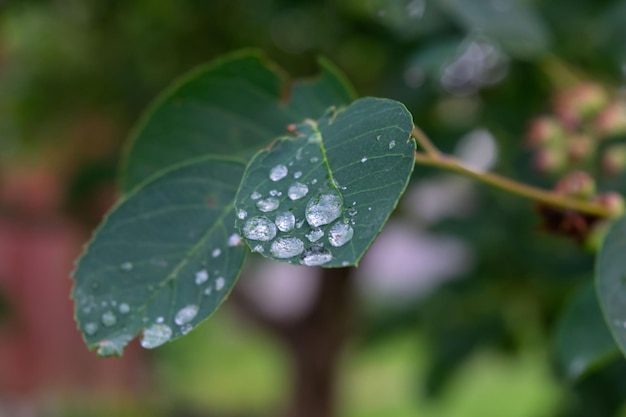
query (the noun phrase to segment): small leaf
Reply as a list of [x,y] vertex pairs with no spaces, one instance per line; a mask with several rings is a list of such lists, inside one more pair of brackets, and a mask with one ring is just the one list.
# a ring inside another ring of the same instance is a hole
[[260,53],[253,51],[241,51],[227,56],[199,69],[184,77],[161,95],[147,112],[137,128],[123,164],[121,185],[124,192],[128,192],[139,183],[157,171],[198,156],[211,155],[237,156],[246,160],[277,137],[285,134],[287,125],[308,118],[319,118],[331,105],[348,105],[353,99],[354,93],[341,73],[325,60],[319,60],[322,72],[318,78],[294,83],[290,90],[282,73]]
[[596,270],[596,283],[599,300],[608,326],[614,338],[622,352],[626,353],[626,215],[614,222],[610,228],[604,241],[597,259]]
[[112,210],[89,244],[74,273],[75,284],[72,295],[75,301],[75,315],[89,348],[97,348],[100,356],[120,355],[127,343],[143,329],[142,346],[151,348],[185,334],[216,310],[231,290],[239,274],[245,258],[246,251],[234,229],[233,201],[244,167],[240,162],[206,157],[179,166],[158,175],[139,187]]
[[356,265],[382,228],[407,186],[414,164],[415,142],[410,137],[412,118],[404,106],[391,100],[367,98],[355,102],[343,111],[332,110],[317,122],[309,120],[297,127],[298,136],[278,139],[270,148],[257,154],[249,164],[236,198],[237,226],[252,249],[271,259],[312,266],[319,265],[330,267]]
[[590,282],[578,292],[567,307],[559,323],[556,342],[556,351],[559,362],[569,378],[576,379],[604,363],[619,352],[610,332],[607,327],[602,314],[594,286]]

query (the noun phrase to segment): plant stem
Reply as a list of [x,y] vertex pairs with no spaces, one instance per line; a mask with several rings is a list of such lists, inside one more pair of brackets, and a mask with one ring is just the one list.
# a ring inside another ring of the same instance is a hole
[[431,157],[437,159],[442,157],[442,154],[437,148],[430,140],[423,131],[416,126],[414,126],[412,130],[411,135],[415,138],[418,143],[424,150],[426,154]]
[[480,171],[467,166],[455,158],[441,153],[421,131],[414,129],[412,134],[426,152],[415,152],[415,164],[436,167],[470,177],[487,184],[505,191],[556,207],[572,210],[608,219],[617,215],[600,204],[592,202],[565,196],[521,183],[493,173]]

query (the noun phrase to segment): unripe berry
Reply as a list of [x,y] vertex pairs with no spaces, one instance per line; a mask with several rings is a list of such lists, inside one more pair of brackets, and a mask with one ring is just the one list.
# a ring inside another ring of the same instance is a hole
[[576,163],[587,160],[592,157],[594,152],[596,148],[596,144],[593,139],[586,135],[572,135],[567,140],[567,154],[568,158],[571,162]]
[[591,229],[588,233],[584,240],[583,245],[586,250],[592,253],[596,253],[600,248],[608,231],[610,223],[609,221],[598,221],[593,225]]
[[564,151],[557,149],[541,149],[536,151],[533,157],[533,165],[536,170],[542,173],[558,173],[564,171],[566,164],[566,159]]
[[580,121],[594,115],[607,105],[609,99],[608,92],[597,83],[587,82],[565,91],[557,95],[555,101],[555,111],[564,123],[571,128],[575,127]]
[[612,217],[618,217],[625,213],[626,207],[626,203],[623,196],[621,194],[614,192],[607,192],[602,194],[597,195],[593,200],[608,209]]
[[599,135],[604,136],[613,136],[626,134],[626,103],[617,101],[608,106],[595,118],[595,126]]
[[533,148],[562,146],[564,139],[564,130],[562,125],[557,118],[547,116],[543,116],[533,120],[530,125],[526,136],[528,145]]
[[595,180],[587,173],[583,171],[575,171],[564,176],[556,185],[554,189],[556,193],[564,195],[587,199],[594,195],[596,191],[596,187]]
[[622,144],[616,144],[608,147],[603,151],[601,159],[601,167],[604,173],[615,176],[623,172],[626,167],[626,145]]

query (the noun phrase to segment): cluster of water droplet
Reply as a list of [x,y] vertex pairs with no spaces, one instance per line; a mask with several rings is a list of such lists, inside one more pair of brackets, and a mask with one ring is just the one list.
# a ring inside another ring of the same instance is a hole
[[[306,179],[302,171],[295,171],[290,176],[290,168],[293,163],[287,165],[279,164],[271,168],[268,175],[270,181],[277,184],[266,196],[255,190],[245,197],[252,203],[246,209],[256,208],[257,212],[249,215],[248,211],[241,208],[237,210],[237,218],[243,221],[242,231],[244,236],[251,244],[254,251],[262,253],[268,252],[272,257],[311,266],[326,264],[334,258],[330,248],[343,246],[351,240],[354,234],[350,221],[346,215],[353,216],[357,212],[351,213],[344,209],[343,199],[338,184],[332,181],[319,181],[315,178]],[[296,160],[316,164],[321,160],[319,156],[304,156],[307,152],[300,147],[296,153]],[[308,197],[304,210],[297,208],[302,205],[292,203]],[[316,137],[307,141],[310,145],[320,138]],[[297,233],[306,223],[307,229]],[[363,157],[362,162],[366,162],[367,158]]]

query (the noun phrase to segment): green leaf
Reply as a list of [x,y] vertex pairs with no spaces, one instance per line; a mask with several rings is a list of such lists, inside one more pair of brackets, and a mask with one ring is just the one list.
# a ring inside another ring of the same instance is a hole
[[384,99],[367,98],[356,101],[343,111],[331,110],[317,122],[309,120],[297,127],[297,136],[280,138],[268,149],[257,154],[249,164],[236,198],[237,226],[252,249],[271,259],[297,264],[318,265],[329,267],[356,265],[388,219],[408,183],[414,164],[415,141],[409,137],[413,126],[411,116],[401,103]]
[[615,342],[604,320],[593,283],[589,282],[576,294],[567,307],[562,316],[558,325],[556,344],[556,353],[560,364],[569,378],[576,379],[613,358],[618,352]]
[[494,1],[490,0],[441,0],[442,4],[459,22],[468,31],[491,38],[500,43],[504,50],[515,57],[524,58],[530,58],[545,52],[548,48],[550,43],[550,37],[546,26],[541,17],[532,6],[521,0]]
[[97,348],[99,355],[120,355],[127,343],[143,330],[142,346],[151,348],[185,334],[216,310],[231,290],[239,274],[247,252],[234,229],[233,200],[245,166],[237,161],[205,157],[170,169],[154,177],[138,188],[113,209],[88,246],[73,275],[75,283],[72,295],[75,301],[75,315],[89,348]]
[[622,352],[626,354],[626,228],[626,216],[619,219],[612,224],[606,236],[597,259],[596,270],[596,283],[599,300],[608,326]]
[[341,74],[327,60],[319,60],[322,72],[319,78],[294,83],[290,91],[285,78],[273,63],[267,61],[261,53],[253,51],[241,51],[220,59],[185,76],[162,94],[147,112],[137,127],[123,163],[121,187],[127,193],[139,183],[158,171],[189,159],[204,155],[214,155],[235,156],[248,159],[275,138],[284,134],[287,125],[304,119],[320,117],[329,106],[350,104],[354,97],[352,90]]

